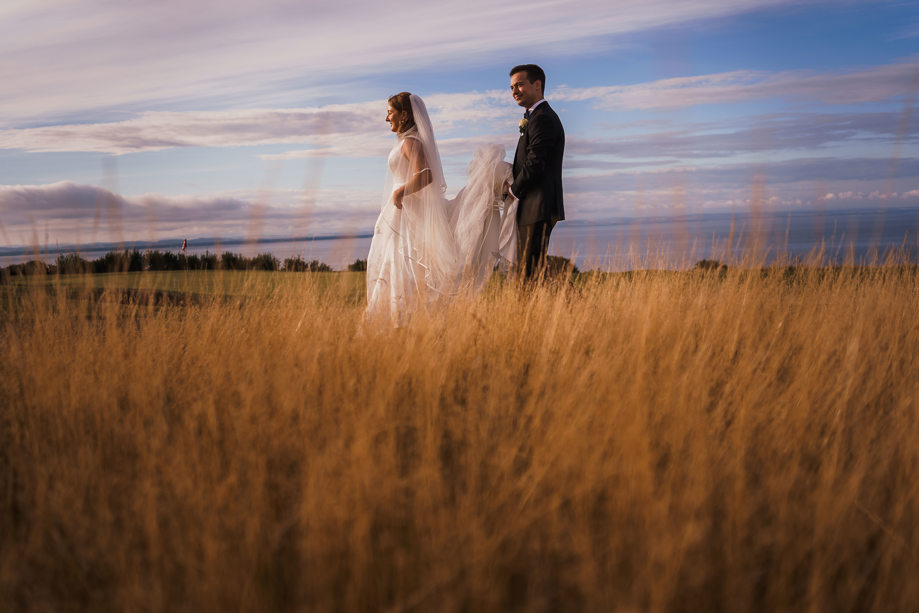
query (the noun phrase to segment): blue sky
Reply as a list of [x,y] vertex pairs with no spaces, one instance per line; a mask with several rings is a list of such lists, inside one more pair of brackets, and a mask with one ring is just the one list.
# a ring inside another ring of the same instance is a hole
[[275,237],[367,232],[379,211],[386,155],[394,140],[384,120],[387,96],[406,89],[426,99],[441,145],[450,196],[463,185],[465,168],[476,145],[498,142],[513,156],[519,111],[508,94],[508,69],[517,63],[538,62],[548,73],[547,99],[559,112],[567,132],[565,167],[566,209],[571,224],[713,211],[919,207],[919,114],[912,112],[919,84],[919,3],[889,0],[745,0],[545,1],[499,4],[489,0],[431,3],[413,12],[404,4],[349,0],[332,4],[286,0],[234,1],[9,0],[0,7],[0,75],[7,95],[0,98],[0,243],[7,245],[208,237]]

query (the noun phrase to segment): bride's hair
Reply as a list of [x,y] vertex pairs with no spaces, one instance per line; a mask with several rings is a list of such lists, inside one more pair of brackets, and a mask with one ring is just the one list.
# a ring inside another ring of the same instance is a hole
[[400,126],[400,132],[404,132],[414,126],[415,124],[411,101],[411,94],[408,92],[401,92],[392,96],[388,99],[388,103],[398,112],[406,111],[407,115],[407,121]]

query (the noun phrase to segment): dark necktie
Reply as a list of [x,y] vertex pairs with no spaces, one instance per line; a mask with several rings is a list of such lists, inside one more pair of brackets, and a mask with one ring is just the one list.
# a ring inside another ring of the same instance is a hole
[[524,114],[524,118],[527,119],[529,118],[530,114],[530,110],[526,110]]

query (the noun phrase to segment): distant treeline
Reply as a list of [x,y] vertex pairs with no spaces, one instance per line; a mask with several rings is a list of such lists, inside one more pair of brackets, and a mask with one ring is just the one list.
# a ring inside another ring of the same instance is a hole
[[[158,250],[124,250],[109,252],[97,259],[89,260],[82,257],[77,253],[60,254],[52,264],[35,260],[0,268],[0,276],[7,277],[40,274],[74,274],[124,272],[194,270],[251,270],[297,272],[331,272],[334,268],[318,260],[305,261],[300,257],[287,258],[282,261],[270,253],[262,253],[250,258],[237,253],[225,252],[221,255],[208,253],[188,255]],[[366,260],[358,259],[346,268],[350,271],[366,271]]]
[[[281,260],[269,253],[261,253],[253,257],[247,257],[237,253],[225,252],[221,255],[209,253],[188,255],[166,251],[130,249],[132,250],[110,251],[95,260],[85,259],[77,253],[60,254],[51,264],[37,259],[0,268],[0,283],[17,276],[60,274],[64,275],[75,274],[125,272],[200,270],[267,271],[298,272],[333,272],[333,268],[324,262],[317,260],[306,261],[299,256]],[[547,272],[550,276],[576,274],[580,271],[569,258],[548,255]],[[357,259],[346,267],[349,272],[366,271],[367,259]],[[699,262],[700,267],[715,267],[708,261]]]

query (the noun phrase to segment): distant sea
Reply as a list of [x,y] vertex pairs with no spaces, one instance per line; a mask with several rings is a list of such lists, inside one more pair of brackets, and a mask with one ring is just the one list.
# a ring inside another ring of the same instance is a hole
[[[913,262],[919,261],[919,208],[890,209],[774,212],[756,214],[708,213],[675,217],[637,217],[591,224],[576,220],[559,223],[552,235],[549,253],[571,258],[581,270],[597,269],[616,271],[646,268],[688,268],[700,259],[716,259],[728,264],[744,261],[760,264],[819,256],[822,263],[868,263],[895,250]],[[306,260],[321,260],[336,269],[345,269],[349,263],[366,257],[371,242],[371,233],[349,236],[264,238],[257,240],[202,238],[188,238],[188,254],[221,253],[228,251],[248,256],[269,252],[280,259],[299,256]],[[40,258],[51,263],[59,254],[76,252],[90,260],[116,249],[154,249],[179,252],[183,237],[153,242],[97,243],[89,245],[41,245]],[[35,259],[36,248],[21,247],[0,247],[0,266]]]

